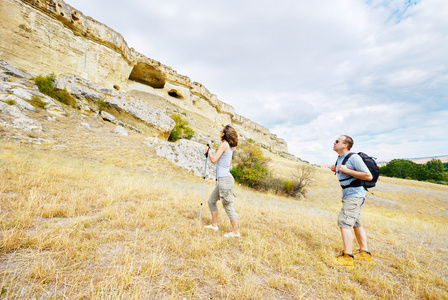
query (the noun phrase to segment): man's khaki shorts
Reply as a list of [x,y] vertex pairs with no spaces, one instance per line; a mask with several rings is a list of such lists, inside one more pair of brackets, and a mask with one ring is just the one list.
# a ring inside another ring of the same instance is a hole
[[338,219],[338,227],[350,229],[354,227],[362,227],[361,215],[360,214],[361,209],[365,202],[365,198],[359,197],[361,198],[355,197],[350,197],[342,199],[343,206],[339,214]]

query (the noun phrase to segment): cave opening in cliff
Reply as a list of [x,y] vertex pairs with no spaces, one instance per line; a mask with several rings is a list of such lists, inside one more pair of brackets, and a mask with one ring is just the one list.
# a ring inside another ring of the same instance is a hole
[[184,98],[179,94],[178,94],[176,90],[170,90],[168,93],[169,96],[179,99]]
[[165,78],[162,73],[162,72],[158,70],[152,66],[145,63],[138,63],[133,69],[130,74],[129,79],[143,84],[148,85],[156,89],[162,89],[165,85]]

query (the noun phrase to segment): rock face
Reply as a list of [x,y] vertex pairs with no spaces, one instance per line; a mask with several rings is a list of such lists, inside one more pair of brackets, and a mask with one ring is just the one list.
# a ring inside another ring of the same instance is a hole
[[[141,100],[91,82],[74,75],[62,75],[54,84],[58,89],[67,91],[74,99],[76,104],[73,109],[78,108],[87,113],[96,113],[104,120],[118,125],[115,133],[125,136],[129,134],[125,128],[163,140],[167,139],[175,124],[173,120],[160,109],[155,108]],[[60,103],[55,101],[46,95],[39,92],[38,88],[32,80],[27,79],[17,80],[17,78],[29,78],[30,76],[23,72],[19,74],[8,75],[15,67],[3,61],[0,61],[0,104],[0,113],[4,125],[30,132],[42,132],[41,124],[28,116],[27,112],[35,113],[38,109],[32,105],[37,105],[51,115],[60,117],[65,116],[66,112]],[[80,124],[87,128],[89,124]],[[99,107],[101,102],[101,110]]]
[[199,176],[204,176],[204,172],[205,168],[206,168],[206,177],[213,179],[215,179],[216,173],[216,166],[207,159],[207,167],[204,166],[206,161],[205,154],[205,149],[204,145],[196,142],[182,139],[175,143],[163,143],[161,146],[157,147],[157,154],[168,159],[177,165],[183,168],[193,172],[194,175]]
[[[75,74],[79,80],[83,79],[100,85],[110,90],[116,89],[125,92],[134,90],[163,97],[182,109],[199,114],[209,119],[214,124],[233,124],[243,138],[250,138],[275,152],[287,152],[287,143],[282,139],[270,134],[269,130],[235,113],[233,107],[221,101],[201,84],[190,80],[187,76],[181,75],[171,68],[144,56],[128,46],[122,36],[102,23],[98,22],[60,0],[1,0],[0,5],[0,57],[9,63],[34,75],[54,73],[58,75],[65,74]],[[126,109],[138,119],[149,118],[139,110],[145,108],[145,101],[135,102]],[[109,106],[123,109],[122,103],[108,100]],[[164,133],[153,131],[152,136],[164,136]],[[10,72],[21,72],[17,69]],[[151,115],[158,114],[153,111]]]
[[[96,111],[95,107],[97,107],[103,119],[107,120],[120,126],[128,128],[147,135],[158,137],[163,140],[167,140],[169,135],[175,124],[173,120],[162,111],[139,99],[126,94],[88,81],[78,76],[72,75],[62,75],[55,83],[55,87],[59,89],[64,89],[77,98],[83,106]],[[98,108],[101,102],[104,107]]]

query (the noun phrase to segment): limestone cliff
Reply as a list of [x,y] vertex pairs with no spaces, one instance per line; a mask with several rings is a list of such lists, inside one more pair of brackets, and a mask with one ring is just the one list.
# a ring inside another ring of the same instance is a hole
[[178,74],[175,70],[141,54],[128,46],[125,40],[120,34],[103,24],[91,18],[60,0],[1,0],[0,5],[0,58],[35,75],[53,73],[57,75],[70,73],[106,87],[118,89],[123,92],[137,92],[160,96],[182,109],[208,118],[215,127],[219,127],[223,124],[233,124],[244,138],[251,138],[275,152],[287,152],[287,145],[284,140],[270,133],[269,130],[254,122],[235,113],[234,108],[220,100],[200,83],[191,81],[189,77]]

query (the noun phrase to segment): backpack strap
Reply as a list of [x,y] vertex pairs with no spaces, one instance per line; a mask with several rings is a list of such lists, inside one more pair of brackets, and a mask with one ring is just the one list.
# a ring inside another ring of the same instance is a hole
[[353,152],[349,152],[343,160],[341,164],[341,165],[345,165],[349,158],[354,154],[356,153]]
[[[357,187],[362,186],[362,182],[361,180],[357,178],[351,182],[347,185],[342,184],[343,182],[353,178],[355,177],[349,175],[350,177],[340,180],[339,181],[343,189],[351,187]],[[346,165],[347,162],[350,157],[356,153],[353,152],[349,152],[346,156],[341,163],[341,165]],[[336,162],[337,164],[337,161]],[[336,175],[336,172],[335,173]]]
[[[354,154],[356,153],[353,152],[349,152],[343,160],[341,164],[339,165],[345,165],[349,158]],[[337,165],[338,158],[335,163],[335,168]],[[337,168],[335,171],[335,176],[337,172]],[[346,180],[345,178],[344,180]]]

